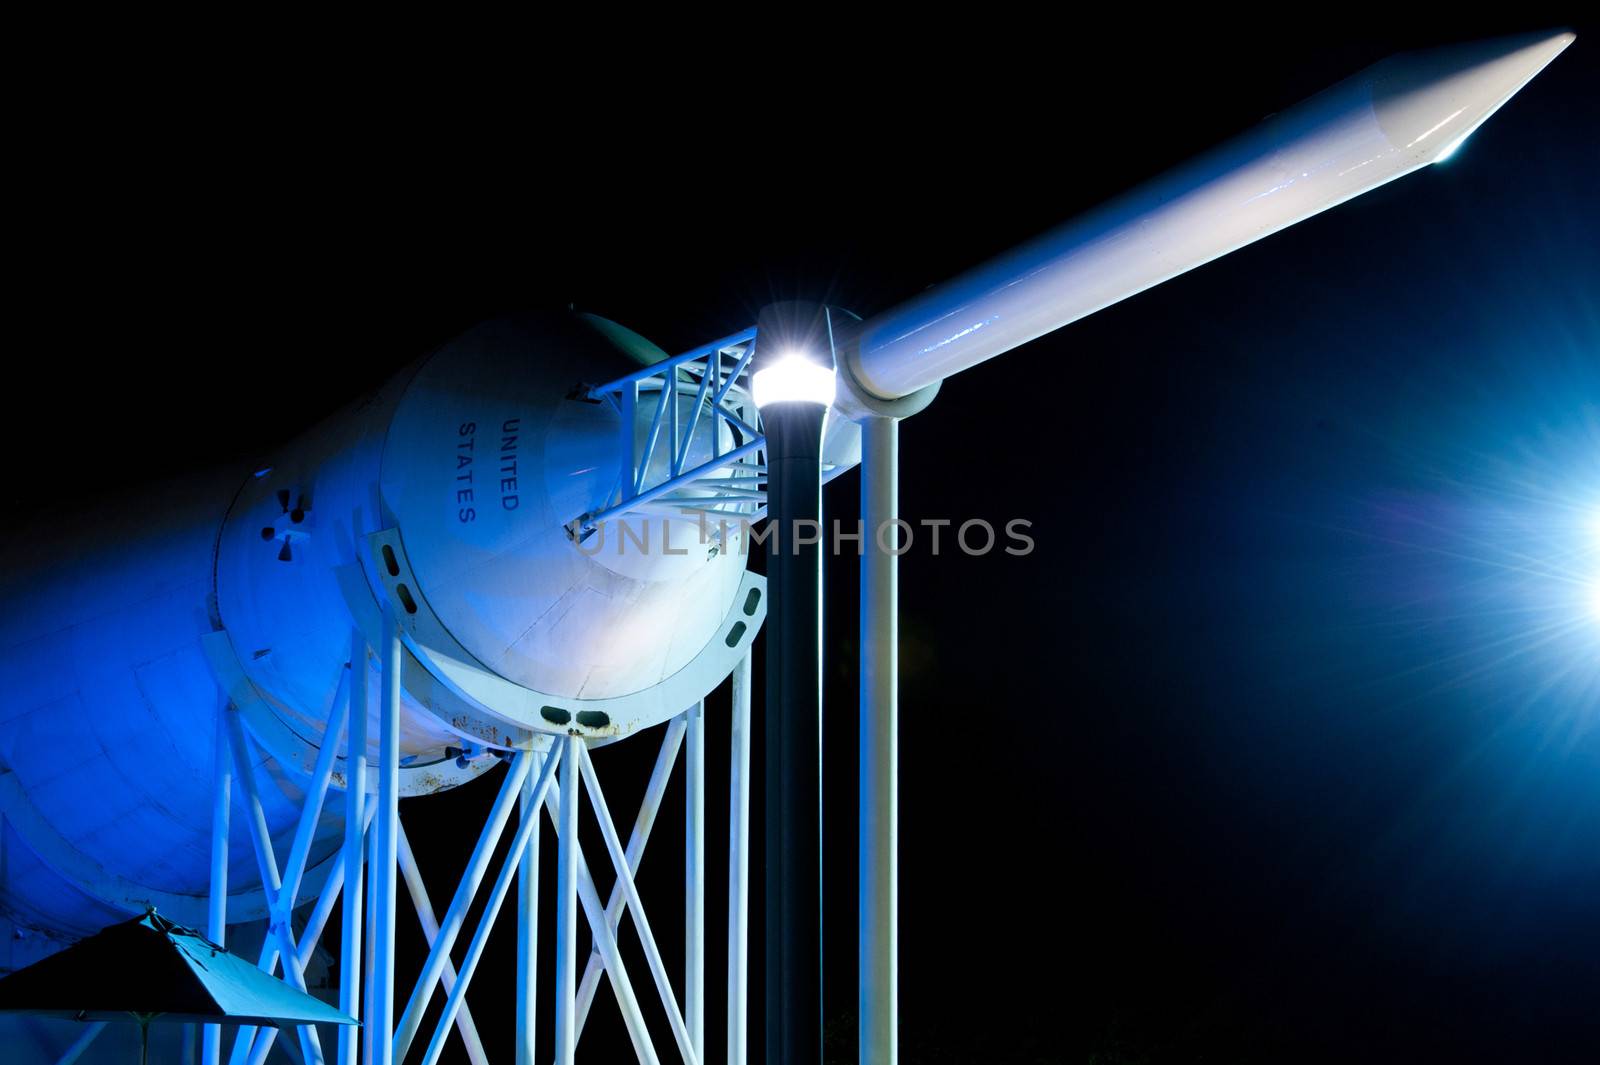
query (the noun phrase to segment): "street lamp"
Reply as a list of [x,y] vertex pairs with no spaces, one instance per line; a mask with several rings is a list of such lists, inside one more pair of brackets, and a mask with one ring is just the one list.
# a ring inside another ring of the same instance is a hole
[[822,1059],[821,884],[822,563],[821,454],[824,425],[836,391],[828,310],[818,303],[787,302],[768,305],[758,316],[751,390],[761,414],[765,447],[768,529],[765,740],[766,812],[766,1061],[771,1065],[814,1065]]

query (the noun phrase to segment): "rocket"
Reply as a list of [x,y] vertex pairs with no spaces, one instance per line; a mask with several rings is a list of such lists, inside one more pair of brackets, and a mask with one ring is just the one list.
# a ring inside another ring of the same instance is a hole
[[[212,787],[219,710],[232,706],[244,725],[270,838],[286,854],[319,752],[343,739],[334,710],[351,691],[379,691],[380,662],[351,648],[378,644],[386,611],[401,628],[400,792],[418,795],[463,784],[511,751],[546,749],[558,735],[615,743],[682,711],[728,677],[746,655],[765,615],[764,584],[727,541],[709,551],[693,521],[658,524],[658,534],[692,551],[594,551],[571,532],[575,518],[616,507],[624,489],[735,453],[714,475],[730,497],[758,478],[755,411],[733,342],[715,389],[685,381],[634,403],[601,402],[585,384],[637,378],[666,354],[614,322],[567,313],[513,315],[474,327],[254,468],[210,471],[84,515],[76,525],[12,545],[0,566],[0,814],[0,911],[43,952],[153,905],[179,924],[205,926],[210,878]],[[839,334],[839,388],[825,457],[835,475],[857,461],[852,416],[929,390],[961,371],[1415,170],[1442,161],[1571,42],[1572,33],[1543,33],[1396,56],[1338,84],[1206,155],[1042,237]],[[268,910],[243,818],[234,818],[228,871],[230,920],[259,920]],[[313,899],[341,850],[342,804],[330,801],[311,838],[298,903]],[[626,452],[675,429],[683,451],[628,469]],[[335,789],[362,782],[349,780],[342,746],[332,762]],[[361,707],[377,758],[376,698]],[[703,417],[719,394],[733,417]]]
[[1103,206],[865,323],[849,365],[864,392],[886,399],[907,395],[1409,173],[1450,158],[1468,137],[1575,39],[1569,31],[1518,36],[1392,56],[1263,123],[1251,131]]

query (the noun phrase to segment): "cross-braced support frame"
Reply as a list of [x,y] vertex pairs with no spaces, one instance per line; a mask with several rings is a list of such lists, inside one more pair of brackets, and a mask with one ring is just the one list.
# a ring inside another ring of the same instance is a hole
[[[606,522],[638,511],[676,516],[695,514],[710,522],[754,522],[765,513],[766,491],[761,487],[767,472],[762,460],[765,441],[748,385],[748,373],[754,350],[755,329],[748,329],[586,391],[588,400],[612,405],[621,416],[620,469],[604,505],[571,519],[566,526],[572,539],[582,543]],[[649,411],[649,428],[641,438],[636,431],[641,411]],[[707,537],[721,546],[722,525]]]
[[[454,1030],[474,1065],[487,1065],[488,1057],[466,996],[500,911],[514,895],[517,960],[516,1065],[534,1065],[540,809],[547,811],[557,842],[554,1041],[556,1065],[571,1063],[603,979],[609,981],[638,1060],[660,1062],[617,940],[625,916],[631,919],[647,960],[648,975],[684,1065],[699,1065],[705,1056],[705,708],[702,700],[666,724],[648,787],[624,842],[584,738],[556,736],[548,750],[517,749],[443,914],[436,911],[399,818],[400,637],[392,619],[385,618],[382,646],[370,650],[359,632],[352,636],[350,668],[331,710],[287,859],[278,862],[256,781],[263,755],[230,705],[219,713],[209,934],[220,943],[227,932],[228,838],[234,798],[244,815],[271,913],[258,964],[304,990],[304,973],[338,898],[345,897],[338,947],[339,1007],[364,1022],[337,1032],[338,1065],[435,1064]],[[728,1061],[743,1065],[746,1054],[750,669],[746,658],[733,675],[729,858]],[[685,758],[685,968],[675,989],[635,879],[680,752]],[[340,752],[345,758],[344,837],[329,873],[297,937],[293,913]],[[402,883],[430,950],[410,990],[395,985],[396,900]],[[616,881],[602,902],[577,835],[585,815],[597,824]],[[261,1065],[273,1047],[278,1030],[241,1027],[228,1051],[229,1065]],[[368,767],[368,656],[375,653],[381,671],[376,764]],[[298,1028],[289,1049],[306,1065],[327,1061],[315,1027]],[[208,1025],[203,1040],[204,1065],[222,1065],[223,1029]],[[481,913],[457,965],[455,949],[475,907]],[[490,867],[516,813],[508,854],[496,871]],[[423,1019],[441,986],[444,1007],[430,1029]],[[587,956],[578,955],[579,916],[590,932]]]

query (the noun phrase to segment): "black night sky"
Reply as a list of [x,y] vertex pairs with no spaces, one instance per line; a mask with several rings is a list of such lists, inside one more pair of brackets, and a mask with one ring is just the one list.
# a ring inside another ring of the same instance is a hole
[[[1600,1061],[1600,610],[1587,633],[1520,627],[1539,584],[1528,514],[1600,507],[1600,33],[1577,25],[1578,41],[1443,165],[1404,179],[948,381],[934,405],[902,427],[902,511],[908,519],[1031,519],[1038,549],[1026,558],[912,552],[902,563],[902,1060],[924,1062]],[[745,326],[772,299],[815,297],[871,315],[1179,162],[1392,52],[1572,22],[1559,14],[1520,21],[1199,31],[1114,28],[1069,35],[1013,23],[817,39],[815,52],[667,44],[558,67],[559,33],[529,46],[544,59],[442,90],[429,62],[313,86],[288,66],[236,100],[168,71],[101,98],[92,123],[44,131],[24,223],[27,264],[4,434],[14,513],[61,507],[196,466],[250,462],[476,321],[511,309],[571,305],[620,321],[674,353]],[[854,1061],[856,572],[848,557],[830,563],[825,743],[829,1061]],[[482,783],[401,807],[440,907],[496,788]],[[672,969],[681,899],[680,792],[672,791],[640,877]],[[470,998],[491,1052],[509,1046],[512,950],[493,945]],[[713,699],[710,927],[722,929],[726,693]],[[630,819],[656,746],[644,738],[596,754],[618,817]],[[606,995],[581,1044],[590,1060],[619,1060],[628,1046]],[[858,479],[849,473],[824,494],[834,516],[854,520]],[[649,976],[630,932],[630,972],[643,995]],[[421,937],[403,914],[408,964],[421,962]],[[722,938],[712,936],[707,972],[721,986]],[[1588,559],[1600,583],[1600,530]]]

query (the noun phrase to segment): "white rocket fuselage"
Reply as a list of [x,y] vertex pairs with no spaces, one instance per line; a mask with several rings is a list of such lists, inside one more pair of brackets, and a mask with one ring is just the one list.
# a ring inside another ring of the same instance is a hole
[[[654,531],[651,551],[587,553],[567,535],[567,522],[604,507],[618,482],[621,413],[575,388],[625,375],[649,345],[607,322],[564,315],[506,318],[477,328],[285,449],[259,477],[241,469],[145,493],[46,538],[19,542],[3,558],[0,622],[0,905],[16,924],[69,938],[152,904],[183,924],[204,924],[216,714],[226,702],[238,707],[257,746],[264,811],[281,846],[293,827],[306,777],[347,677],[353,627],[377,642],[381,603],[403,603],[402,788],[411,795],[448,787],[482,770],[488,761],[447,757],[446,748],[534,747],[571,728],[591,737],[620,737],[681,711],[717,683],[746,651],[765,609],[740,550],[666,552],[697,545],[692,522]],[[1276,118],[1227,147],[1031,244],[864,323],[842,343],[837,421],[885,411],[943,378],[1442,157],[1571,42],[1571,34],[1545,34],[1394,58]],[[265,912],[245,829],[234,820],[229,916],[238,922]],[[302,883],[313,893],[342,830],[339,803],[330,803]],[[854,462],[853,442],[845,438],[834,472]]]
[[1529,34],[1394,56],[1267,120],[1234,140],[1048,233],[866,322],[849,366],[864,390],[885,400],[905,396],[1450,155],[1469,135],[1573,41],[1571,32]]
[[[615,377],[660,352],[607,322],[561,314],[520,316],[482,324],[289,445],[258,475],[242,469],[149,490],[59,532],[28,537],[5,556],[0,629],[0,793],[6,861],[0,903],[20,924],[72,935],[94,931],[126,911],[152,904],[177,921],[204,926],[217,711],[228,700],[239,706],[258,751],[266,817],[284,853],[326,719],[347,686],[352,627],[366,629],[375,645],[389,558],[367,536],[387,529],[405,565],[404,601],[453,636],[451,668],[499,678],[524,694],[522,707],[488,709],[426,671],[439,642],[409,632],[401,722],[402,792],[423,794],[459,783],[493,764],[484,758],[461,765],[445,750],[540,745],[540,734],[576,728],[591,736],[622,736],[684,708],[636,698],[683,671],[717,635],[746,574],[741,552],[579,551],[563,523],[601,504],[615,486],[619,414],[613,407],[570,399],[577,385]],[[243,921],[265,912],[248,836],[237,817],[233,827],[230,918]],[[315,866],[336,853],[343,822],[330,802],[304,881],[305,898],[322,886]],[[674,548],[695,544],[694,524],[678,522]],[[371,660],[368,690],[378,692],[377,662]],[[548,720],[552,705],[567,709],[569,720]]]

